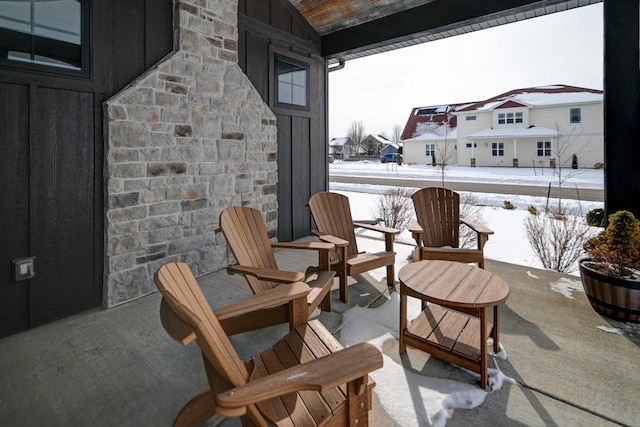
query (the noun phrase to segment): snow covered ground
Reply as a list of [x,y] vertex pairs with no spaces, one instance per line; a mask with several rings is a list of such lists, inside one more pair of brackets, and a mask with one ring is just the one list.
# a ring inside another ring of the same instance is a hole
[[[524,228],[524,222],[529,214],[527,207],[532,205],[539,209],[544,208],[547,202],[546,198],[482,193],[473,193],[482,206],[481,211],[488,227],[494,231],[485,247],[485,258],[536,268],[544,268],[531,249]],[[504,182],[546,186],[551,182],[557,184],[557,178],[550,169],[535,171],[531,168],[475,168],[456,166],[449,166],[446,170],[445,181]],[[330,165],[330,174],[358,176],[388,176],[395,173],[400,178],[440,179],[440,169],[422,165],[414,166],[398,166],[395,172],[385,164],[373,162],[343,162],[337,161]],[[389,187],[381,186],[330,182],[330,190],[342,193],[349,197],[354,220],[366,220],[374,218],[373,212],[380,195]],[[563,170],[563,176],[569,176],[563,185],[584,188],[603,188],[603,170],[581,169],[576,171],[572,170]],[[564,200],[562,205],[579,210],[583,215],[591,209],[604,207],[602,202],[580,202],[573,200]],[[412,247],[400,244],[396,248],[399,261],[411,252]],[[413,243],[410,234],[405,229],[397,240],[401,242]],[[370,250],[376,251],[377,244],[359,238],[359,245],[373,245]],[[517,210],[507,210],[502,207],[506,199],[516,206]],[[549,203],[557,203],[557,199],[551,199]],[[578,276],[577,267],[572,274]],[[384,268],[377,274],[384,275]]]
[[[474,168],[470,167],[453,165],[445,167],[446,181],[461,181],[495,183],[502,183],[546,186],[550,183],[557,185],[558,177],[551,168],[543,168],[478,167]],[[387,163],[383,164],[375,161],[342,161],[336,160],[330,167],[330,175],[357,176],[370,176],[393,177],[407,179],[430,179],[439,180],[441,176],[441,168],[425,165],[398,165]],[[600,169],[562,169],[562,176],[564,181],[563,186],[570,187],[602,189],[604,185],[604,171]]]
[[[374,392],[379,393],[381,405],[390,418],[399,425],[445,427],[451,408],[473,408],[482,404],[488,393],[471,384],[419,375],[403,366],[384,352],[389,340],[397,340],[398,298],[394,292],[389,300],[376,309],[355,307],[344,313],[340,340],[347,346],[356,342],[368,341],[383,352],[384,368],[371,373],[377,384]],[[536,268],[543,268],[531,249],[524,230],[524,221],[530,214],[526,208],[531,205],[542,209],[548,201],[544,198],[495,194],[473,193],[480,203],[482,215],[494,233],[485,247],[485,258]],[[557,177],[548,169],[535,173],[532,169],[450,167],[446,170],[446,181],[504,182],[548,186],[550,181],[557,184]],[[401,178],[440,179],[440,170],[429,166],[402,166],[394,167],[374,162],[336,162],[330,166],[330,175],[380,176],[389,177],[390,173]],[[348,196],[354,220],[367,220],[375,218],[374,210],[380,195],[389,187],[331,182],[330,189]],[[586,188],[603,188],[603,170],[580,170],[568,179],[564,185]],[[405,230],[396,239],[396,273],[405,265],[413,248],[410,233]],[[492,356],[489,368],[491,391],[499,390],[504,382],[517,383],[499,370],[498,359],[506,359],[506,351]],[[564,278],[559,282],[551,284],[551,289],[573,299],[572,291],[581,291],[580,281]],[[375,252],[383,249],[383,242],[364,237],[373,237],[375,233],[359,231],[358,245],[360,250]],[[588,210],[603,207],[603,203],[565,200],[563,205],[581,210],[583,216]],[[417,300],[409,298],[409,319],[414,318],[420,310]],[[380,268],[369,273],[380,281],[386,274],[386,268]],[[507,210],[502,207],[506,199],[518,207],[514,210]],[[623,333],[614,328],[609,328],[608,333]],[[548,203],[557,203],[556,199]]]

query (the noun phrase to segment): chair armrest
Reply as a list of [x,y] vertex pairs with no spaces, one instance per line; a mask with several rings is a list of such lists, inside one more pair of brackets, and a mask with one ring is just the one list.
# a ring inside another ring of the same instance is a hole
[[413,219],[407,222],[406,226],[407,230],[411,232],[412,234],[414,233],[421,234],[423,231],[422,227],[421,227],[417,221]]
[[421,235],[422,235],[424,231],[422,227],[420,225],[415,219],[411,219],[406,225],[407,230],[411,233],[412,237],[415,241],[416,245],[420,246],[422,241],[422,239]]
[[460,222],[466,225],[476,232],[478,233],[485,234],[494,234],[494,231],[482,225],[466,219],[461,217]]
[[320,232],[316,230],[311,230],[312,234],[318,237],[321,241],[333,244],[337,247],[343,247],[348,246],[349,242],[346,240],[337,237],[332,235],[320,233]]
[[388,227],[376,225],[369,224],[363,223],[355,222],[353,223],[354,227],[358,227],[367,229],[384,233],[385,234],[390,234],[394,235],[400,233],[400,230]]
[[293,272],[274,269],[268,269],[256,267],[244,266],[236,264],[237,265],[231,265],[227,267],[227,272],[230,274],[240,274],[253,276],[261,280],[269,281],[279,283],[291,283],[305,280],[305,276],[304,273],[298,272]]
[[286,369],[216,395],[217,409],[222,416],[238,416],[244,414],[246,406],[276,397],[302,390],[324,391],[355,380],[362,379],[365,386],[368,373],[382,367],[383,363],[381,352],[369,343],[361,343],[336,352],[321,358]]
[[306,297],[310,291],[309,286],[303,282],[294,282],[296,283],[284,284],[275,287],[269,290],[263,291],[251,297],[227,306],[214,310],[216,317],[221,321],[240,316],[244,314],[267,308],[271,308],[299,298],[305,298],[306,305]]
[[477,233],[477,246],[478,250],[482,251],[484,246],[489,239],[489,235],[494,234],[493,231],[481,225],[465,219],[460,217],[460,222],[468,226]]
[[322,242],[276,242],[270,244],[274,248],[292,249],[311,250],[318,250],[316,251],[325,250],[331,250],[335,248],[334,244]]
[[388,252],[394,252],[394,240],[396,234],[400,233],[400,230],[392,228],[381,226],[362,223],[354,222],[353,226],[383,233],[385,240],[385,250]]

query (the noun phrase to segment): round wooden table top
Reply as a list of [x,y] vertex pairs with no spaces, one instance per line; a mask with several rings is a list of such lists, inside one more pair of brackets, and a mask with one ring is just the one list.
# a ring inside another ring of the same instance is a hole
[[477,308],[495,306],[505,301],[509,294],[509,289],[506,283],[499,277],[485,270],[472,265],[455,262],[435,260],[412,262],[399,271],[399,278],[402,288],[401,293],[452,308]]

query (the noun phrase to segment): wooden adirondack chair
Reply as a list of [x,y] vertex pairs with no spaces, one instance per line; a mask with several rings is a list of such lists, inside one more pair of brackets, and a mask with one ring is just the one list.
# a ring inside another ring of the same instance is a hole
[[[155,281],[163,297],[160,309],[162,324],[170,336],[186,346],[195,339],[201,350],[210,389],[191,399],[182,409],[174,422],[174,426],[200,425],[216,414],[229,417],[241,416],[243,425],[283,425],[287,426],[340,425],[367,425],[373,384],[367,373],[382,367],[382,355],[374,346],[364,343],[344,349],[317,319],[306,323],[306,297],[309,287],[301,282],[279,286],[236,304],[213,311],[204,296],[188,265],[183,263],[164,264],[156,273]],[[285,301],[291,304],[295,317],[293,330],[274,345],[246,362],[241,361],[223,327],[224,322]]]
[[[239,273],[244,275],[254,294],[268,290],[279,284],[307,280],[311,290],[308,296],[308,316],[318,307],[324,311],[331,311],[331,290],[335,273],[329,268],[330,251],[334,248],[333,244],[318,242],[270,242],[260,211],[250,207],[235,206],[226,209],[221,213],[219,221],[220,227],[238,263],[228,267],[227,271],[231,274]],[[319,267],[308,276],[304,273],[280,270],[273,253],[274,248],[313,250],[318,252]]]
[[[407,226],[418,246],[417,259],[432,260],[436,259],[462,262],[467,263],[478,263],[480,268],[484,268],[484,261],[483,248],[493,231],[479,224],[474,223],[459,216],[459,194],[451,190],[435,187],[430,187],[416,191],[412,196],[417,221],[410,221]],[[459,236],[460,224],[465,224],[477,233],[477,249],[459,248]]]
[[[337,254],[332,261],[331,268],[338,272],[340,279],[340,298],[343,302],[348,303],[347,276],[351,276],[377,268],[387,266],[387,286],[394,286],[395,276],[394,270],[395,254],[393,246],[395,235],[399,233],[397,229],[361,223],[353,223],[348,198],[340,194],[328,192],[319,192],[310,197],[308,205],[318,230],[311,231],[323,241],[335,244]],[[359,253],[354,230],[357,227],[365,228],[383,233],[385,238],[385,251],[376,253],[360,252]]]

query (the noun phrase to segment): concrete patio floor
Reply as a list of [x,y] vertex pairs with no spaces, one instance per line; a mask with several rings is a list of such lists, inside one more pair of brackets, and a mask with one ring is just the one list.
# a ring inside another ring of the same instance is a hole
[[[157,293],[112,309],[100,308],[0,340],[0,426],[169,426],[183,404],[207,387],[199,349],[195,344],[184,348],[169,338],[162,328],[157,314],[161,296]],[[488,260],[487,269],[503,278],[510,287],[510,297],[501,310],[501,339],[509,360],[499,362],[500,369],[519,384],[506,384],[499,390],[488,395],[484,403],[475,409],[451,411],[447,426],[539,426],[569,426],[640,425],[640,369],[640,330],[602,317],[593,312],[583,292],[573,292],[574,300],[552,290],[550,284],[562,280],[579,281],[579,278]],[[388,293],[387,286],[364,274],[351,281],[349,306],[338,301],[336,282],[333,293],[333,312],[319,316],[332,332],[340,325],[342,313],[355,304],[363,306],[380,304]],[[198,279],[213,308],[221,307],[251,294],[243,278],[220,271]],[[471,375],[418,351],[399,359],[396,342],[383,350],[409,368],[430,376],[476,383]],[[240,356],[245,358],[267,347],[286,331],[285,325],[232,337]],[[283,250],[276,253],[281,268],[294,269],[313,263],[308,254]],[[377,397],[369,419],[372,426],[394,425],[382,409]],[[238,419],[213,418],[206,425],[240,426]],[[599,326],[625,328],[626,334],[604,332]]]

